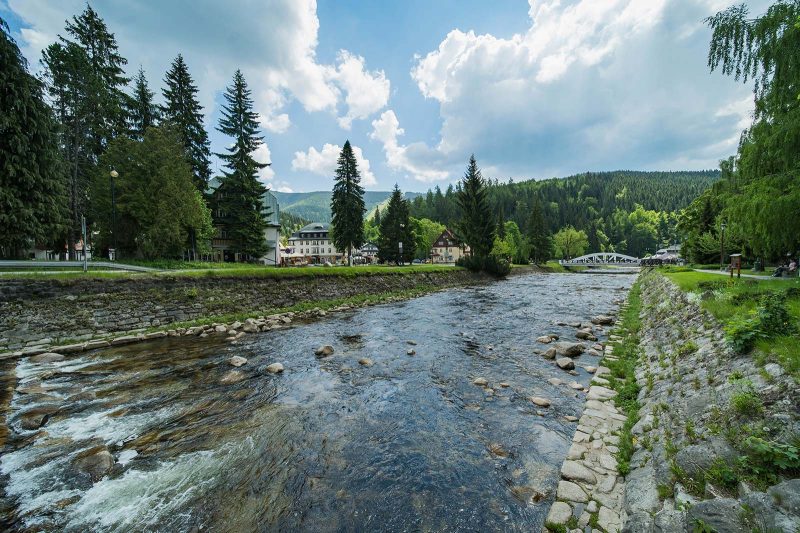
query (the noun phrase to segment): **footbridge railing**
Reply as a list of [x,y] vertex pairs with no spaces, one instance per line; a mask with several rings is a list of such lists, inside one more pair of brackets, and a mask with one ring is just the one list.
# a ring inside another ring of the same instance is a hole
[[560,260],[559,263],[565,266],[607,266],[639,266],[641,259],[623,254],[603,252],[604,253],[597,253],[589,254],[566,260]]

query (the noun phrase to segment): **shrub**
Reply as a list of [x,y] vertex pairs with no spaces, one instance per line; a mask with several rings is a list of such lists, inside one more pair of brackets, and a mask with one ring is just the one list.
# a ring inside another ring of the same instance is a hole
[[736,413],[740,415],[752,416],[760,414],[763,410],[763,403],[761,399],[755,391],[752,384],[749,380],[741,380],[742,385],[731,397],[731,405]]
[[778,293],[768,293],[763,297],[762,302],[757,311],[757,315],[761,331],[768,336],[793,334],[797,329],[786,307],[786,295]]
[[456,264],[469,270],[474,272],[483,271],[498,277],[505,277],[511,272],[511,264],[507,258],[493,255],[485,258],[474,256],[465,256],[459,259]]

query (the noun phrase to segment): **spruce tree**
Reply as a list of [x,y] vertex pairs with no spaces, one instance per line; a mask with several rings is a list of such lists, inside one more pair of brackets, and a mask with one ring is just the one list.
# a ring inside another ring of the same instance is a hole
[[[399,263],[410,262],[414,257],[416,250],[416,237],[409,216],[409,202],[403,198],[401,191],[396,184],[385,212],[380,227],[380,236],[378,244],[378,258],[382,261],[395,261]],[[400,250],[400,242],[403,247],[401,257]]]
[[75,258],[75,246],[80,237],[81,217],[89,210],[87,189],[90,175],[110,141],[127,130],[127,109],[130,105],[130,99],[123,90],[129,80],[124,75],[123,67],[127,62],[119,53],[115,38],[95,11],[88,4],[83,13],[66,23],[66,36],[60,36],[59,41],[48,46],[43,52],[44,77],[48,93],[59,123],[59,144],[66,167],[69,220],[66,234],[70,257]]
[[473,154],[470,158],[467,170],[461,184],[461,190],[457,192],[457,202],[461,212],[461,218],[458,227],[461,238],[470,247],[472,255],[479,258],[487,258],[492,250],[496,229],[495,218],[492,214],[487,195],[487,188]]
[[381,226],[381,215],[379,205],[378,207],[377,205],[376,210],[374,217],[374,224],[379,227]]
[[134,92],[129,112],[131,136],[139,140],[143,139],[146,129],[156,125],[159,115],[159,107],[153,103],[154,92],[150,90],[143,70],[141,66],[134,80]]
[[352,250],[363,245],[363,233],[365,206],[363,197],[364,191],[360,184],[360,173],[358,169],[356,159],[348,139],[344,145],[339,157],[335,174],[331,205],[333,233],[332,238],[335,247],[339,250],[347,250],[348,264],[352,266]]
[[207,132],[203,123],[202,107],[197,100],[197,89],[181,54],[173,61],[164,79],[166,86],[163,90],[163,95],[165,102],[162,108],[163,121],[170,122],[180,134],[187,158],[192,168],[194,182],[198,189],[204,193],[211,173],[210,166],[210,145]]
[[553,246],[552,239],[547,229],[544,218],[541,202],[538,197],[535,197],[533,203],[526,225],[527,237],[530,247],[530,259],[537,264],[545,262],[550,259],[553,252]]
[[255,260],[265,255],[268,249],[265,236],[268,214],[264,210],[263,197],[267,189],[258,180],[258,170],[269,165],[255,161],[252,154],[263,144],[263,139],[259,134],[257,115],[253,110],[253,99],[241,71],[237,70],[234,76],[232,85],[227,88],[224,96],[226,103],[222,107],[222,116],[217,130],[233,138],[233,145],[227,149],[227,153],[217,155],[224,161],[227,169],[221,181],[218,207],[222,214],[217,221],[233,242],[233,250],[243,255],[246,260]]
[[37,243],[53,243],[63,228],[66,205],[63,172],[57,147],[56,125],[49,107],[44,102],[41,83],[27,72],[27,64],[14,40],[10,37],[5,21],[0,19],[0,80],[0,141],[0,257],[18,257],[26,249]]

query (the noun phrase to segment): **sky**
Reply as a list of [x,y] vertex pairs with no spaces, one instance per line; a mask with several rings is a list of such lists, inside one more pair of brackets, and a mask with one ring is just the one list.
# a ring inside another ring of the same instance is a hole
[[[222,96],[236,69],[241,69],[252,91],[265,142],[255,159],[272,164],[259,177],[273,189],[288,192],[331,190],[337,155],[346,139],[353,145],[366,190],[389,190],[397,183],[404,191],[424,191],[437,185],[443,188],[461,178],[471,153],[475,155],[485,177],[502,181],[560,177],[582,172],[612,170],[696,170],[717,168],[719,160],[734,154],[741,130],[752,122],[752,89],[706,67],[710,31],[703,19],[727,7],[732,0],[442,0],[367,0],[92,0],[91,4],[115,35],[131,78],[141,66],[160,102],[164,75],[176,54],[182,53],[198,88],[214,153],[222,151],[231,141],[217,131]],[[41,50],[64,33],[65,20],[83,11],[85,0],[0,0],[0,12],[35,73],[40,69]],[[747,3],[753,14],[762,14],[768,2],[756,0]],[[222,169],[216,157],[212,164],[215,173]]]

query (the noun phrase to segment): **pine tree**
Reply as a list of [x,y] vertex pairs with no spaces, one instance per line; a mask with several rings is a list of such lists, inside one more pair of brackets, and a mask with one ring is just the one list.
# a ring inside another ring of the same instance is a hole
[[141,66],[134,81],[134,93],[129,111],[131,133],[132,137],[139,140],[143,139],[146,129],[150,127],[155,126],[159,118],[159,107],[153,103],[154,92],[150,90],[143,70]]
[[380,227],[381,223],[381,218],[380,209],[377,205],[376,210],[374,217],[374,224],[379,227]]
[[528,240],[530,247],[530,259],[538,264],[549,260],[553,252],[553,242],[544,219],[541,202],[538,197],[535,197],[533,203],[526,226]]
[[60,126],[58,143],[66,166],[69,219],[67,241],[70,257],[75,258],[75,245],[80,237],[81,218],[88,210],[87,189],[90,175],[108,144],[114,137],[127,131],[127,109],[130,105],[130,98],[122,91],[129,80],[124,77],[123,67],[127,62],[120,54],[113,34],[109,32],[104,22],[88,4],[83,13],[66,24],[67,37],[60,36],[58,41],[44,50],[42,60],[47,89]]
[[229,171],[225,172],[220,185],[221,191],[218,208],[224,214],[216,220],[233,242],[233,251],[242,254],[246,260],[255,260],[265,255],[268,249],[265,236],[268,214],[264,210],[263,197],[267,189],[258,180],[258,170],[269,165],[255,161],[252,154],[263,144],[263,139],[259,134],[257,115],[253,110],[253,99],[241,71],[237,70],[233,79],[233,84],[226,89],[225,98],[218,130],[234,139],[233,145],[227,149],[227,153],[217,154],[224,162]]
[[496,230],[495,218],[492,214],[487,197],[487,189],[476,162],[474,155],[471,155],[466,173],[461,183],[461,189],[457,194],[457,201],[462,214],[458,228],[461,238],[470,247],[472,255],[482,259],[488,257],[492,249]]
[[352,266],[352,248],[359,248],[363,243],[363,233],[365,206],[363,197],[364,191],[360,184],[360,173],[357,166],[357,162],[351,146],[347,139],[340,153],[335,174],[331,205],[333,232],[332,240],[337,250],[347,250],[348,258],[348,264]]
[[4,110],[0,118],[0,257],[17,257],[27,248],[37,243],[52,243],[63,228],[66,212],[63,168],[60,161],[55,133],[56,125],[49,107],[44,102],[41,83],[27,72],[27,64],[14,40],[10,37],[5,21],[0,19],[0,80],[0,109]]
[[[409,216],[409,202],[403,198],[401,191],[396,183],[380,227],[380,236],[378,244],[378,258],[382,261],[395,261],[399,264],[412,261],[416,251],[416,237]],[[400,253],[400,243],[402,243],[402,257]]]
[[203,123],[202,107],[196,97],[197,89],[181,54],[173,61],[164,79],[166,86],[163,91],[165,103],[162,109],[163,120],[171,123],[179,132],[191,166],[195,184],[200,191],[204,193],[211,173],[209,160],[210,152],[208,134]]

